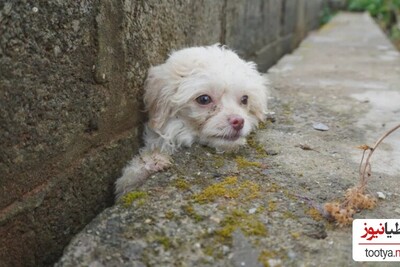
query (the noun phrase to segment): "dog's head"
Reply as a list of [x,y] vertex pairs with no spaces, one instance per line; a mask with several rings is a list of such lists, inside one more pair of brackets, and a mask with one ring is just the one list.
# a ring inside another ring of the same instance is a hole
[[[169,58],[164,64],[151,68],[146,83],[144,101],[149,114],[149,127],[162,136],[173,128],[179,129],[176,137],[185,130],[202,143],[224,150],[232,148],[245,143],[245,138],[264,118],[267,108],[267,80],[259,74],[254,63],[243,61],[232,51],[220,46],[213,46],[188,48],[172,53]],[[171,127],[171,124],[179,124],[179,127]]]

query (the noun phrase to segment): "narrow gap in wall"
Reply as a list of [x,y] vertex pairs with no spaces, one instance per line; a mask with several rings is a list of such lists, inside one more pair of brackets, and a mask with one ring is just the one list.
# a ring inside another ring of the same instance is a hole
[[226,19],[227,13],[226,15],[227,4],[227,0],[224,0],[222,7],[221,14],[221,19],[220,17],[221,25],[221,31],[220,38],[219,40],[220,44],[226,44]]
[[280,36],[284,36],[284,32],[285,18],[285,12],[286,0],[282,0],[281,5],[280,27]]

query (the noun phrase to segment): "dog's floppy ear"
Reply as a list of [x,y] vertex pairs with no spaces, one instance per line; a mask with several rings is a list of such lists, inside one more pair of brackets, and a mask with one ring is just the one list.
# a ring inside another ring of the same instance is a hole
[[173,94],[176,89],[173,87],[174,85],[166,70],[164,65],[160,65],[155,67],[151,67],[149,70],[148,76],[146,80],[145,85],[144,101],[146,109],[149,114],[149,126],[156,131],[161,130],[171,116],[173,112],[172,105],[170,101]]
[[267,102],[269,86],[269,82],[265,77],[261,77],[263,78],[263,83],[256,87],[253,93],[255,93],[251,96],[250,101],[250,107],[251,113],[252,113],[256,116],[259,121],[264,121],[267,113]]

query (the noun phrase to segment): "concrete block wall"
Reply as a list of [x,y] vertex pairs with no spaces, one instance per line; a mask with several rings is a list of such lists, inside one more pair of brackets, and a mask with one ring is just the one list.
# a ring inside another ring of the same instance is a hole
[[146,115],[142,113],[142,87],[149,66],[161,63],[171,50],[196,45],[208,45],[218,42],[229,45],[245,58],[256,61],[263,72],[283,55],[295,48],[308,31],[318,26],[319,16],[324,0],[177,0],[165,1],[121,0],[43,1],[12,0],[0,2],[0,266],[48,266],[58,258],[71,237],[103,209],[113,203],[113,183],[126,163],[140,148],[142,125]]

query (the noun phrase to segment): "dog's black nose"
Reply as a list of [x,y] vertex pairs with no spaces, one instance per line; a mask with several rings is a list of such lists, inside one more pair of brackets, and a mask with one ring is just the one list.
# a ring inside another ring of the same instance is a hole
[[233,115],[229,117],[229,122],[233,129],[237,130],[235,131],[239,131],[243,128],[244,124],[244,119],[241,117],[237,115]]

